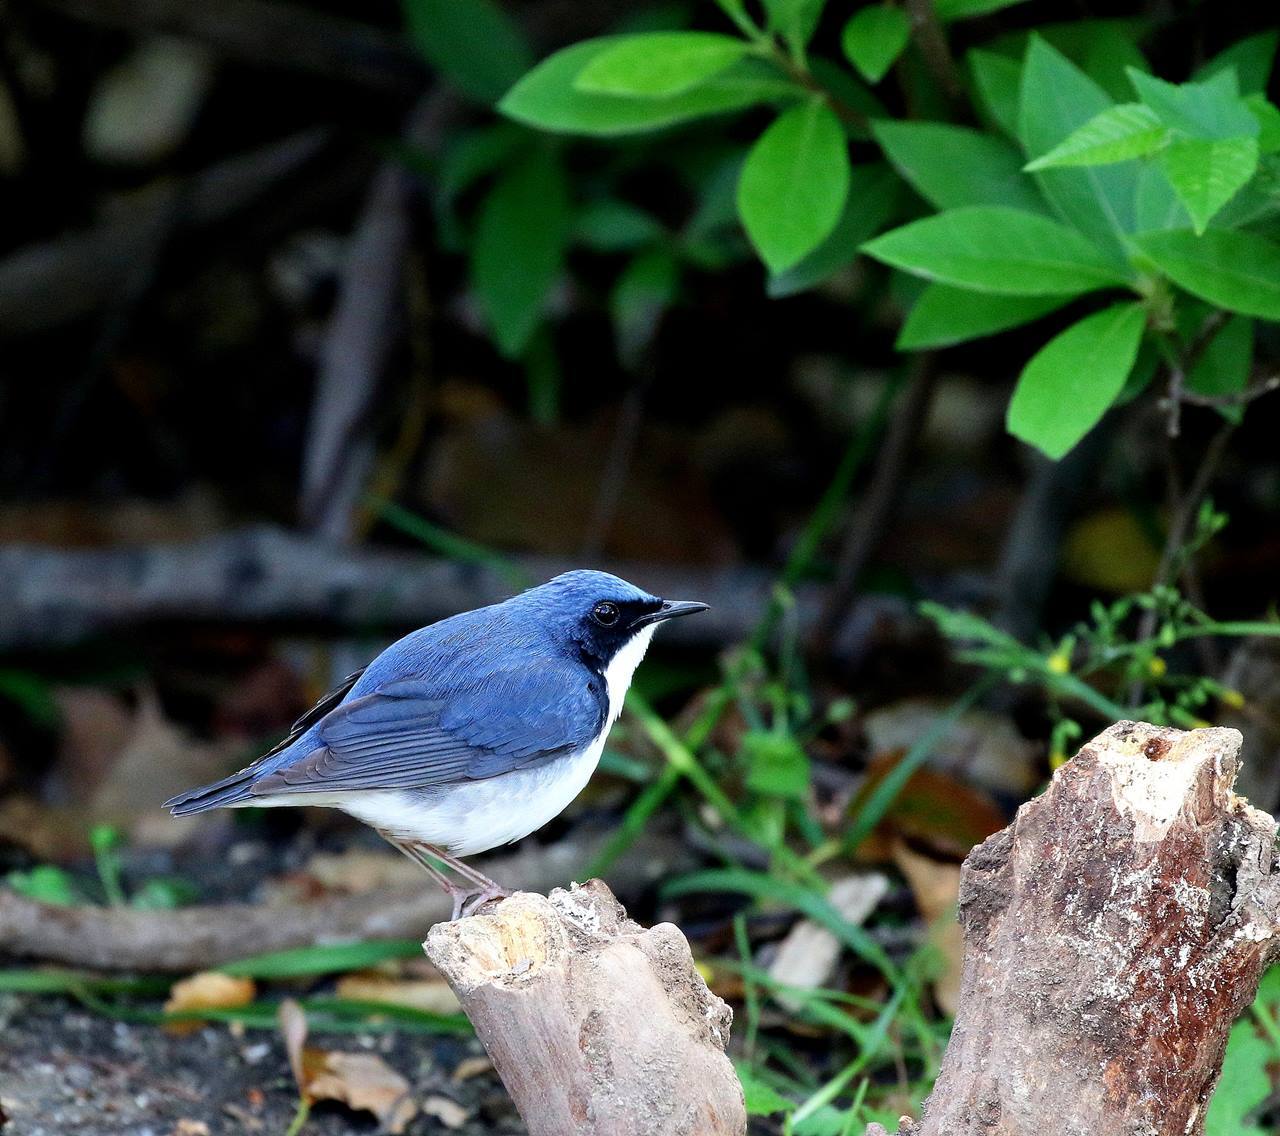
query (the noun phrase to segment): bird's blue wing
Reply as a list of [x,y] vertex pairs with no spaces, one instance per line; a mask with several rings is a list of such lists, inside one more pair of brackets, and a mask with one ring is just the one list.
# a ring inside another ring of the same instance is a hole
[[581,750],[601,731],[606,704],[601,682],[576,665],[559,661],[487,673],[485,681],[446,691],[428,679],[397,679],[342,703],[319,722],[315,747],[253,782],[251,796],[305,792],[341,792],[366,789],[421,788],[496,776]]

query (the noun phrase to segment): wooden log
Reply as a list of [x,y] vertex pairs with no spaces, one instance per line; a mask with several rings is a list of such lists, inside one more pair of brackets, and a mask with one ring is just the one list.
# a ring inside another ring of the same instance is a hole
[[959,1010],[937,1082],[918,1126],[904,1121],[900,1136],[1203,1136],[1206,1109],[1218,1077],[1230,1025],[1253,999],[1263,969],[1276,957],[1280,927],[1280,878],[1275,861],[1276,821],[1233,794],[1242,735],[1222,727],[1188,732],[1122,721],[1098,736],[1055,774],[1047,793],[1021,807],[1014,823],[973,850],[964,866],[958,903],[966,949]]
[[[257,954],[328,943],[416,938],[448,915],[452,902],[419,870],[387,850],[395,865],[410,868],[408,884],[282,906],[244,903],[192,906],[171,911],[124,907],[66,906],[42,903],[0,886],[0,956],[30,957],[89,969],[189,973]],[[477,863],[512,886],[545,889],[570,879],[604,849],[609,833],[578,834],[546,846],[526,840],[516,852]],[[645,836],[610,870],[621,890],[648,886],[656,873],[666,874],[686,868],[683,848],[667,837]]]
[[[230,620],[293,620],[356,629],[413,627],[510,596],[515,589],[510,571],[491,566],[375,547],[346,549],[280,528],[265,525],[218,532],[191,542],[69,548],[32,544],[0,544],[0,649],[70,645],[86,636],[149,621]],[[712,605],[698,620],[677,620],[664,632],[663,641],[705,647],[739,642],[750,634],[775,585],[772,574],[746,566],[732,571],[642,563],[592,564],[615,572],[663,596],[697,598]],[[853,666],[889,634],[921,626],[906,604],[896,597],[865,596],[860,599],[834,641],[835,656]],[[529,556],[512,561],[513,568],[531,584],[581,564],[551,557]],[[817,585],[798,586],[793,617],[802,634],[817,619],[821,594]]]
[[744,1136],[747,1125],[742,1090],[726,1052],[732,1015],[728,1006],[710,992],[695,968],[687,942],[677,927],[664,923],[647,930],[634,923],[601,880],[548,895],[517,893],[488,913],[433,927],[424,946],[428,957],[449,980],[533,1136]]

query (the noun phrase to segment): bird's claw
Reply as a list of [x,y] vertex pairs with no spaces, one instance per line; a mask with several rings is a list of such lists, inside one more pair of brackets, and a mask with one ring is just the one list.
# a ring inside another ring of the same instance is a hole
[[458,889],[450,891],[453,901],[452,921],[476,914],[480,908],[492,901],[509,897],[511,892],[497,885],[492,885],[476,889]]

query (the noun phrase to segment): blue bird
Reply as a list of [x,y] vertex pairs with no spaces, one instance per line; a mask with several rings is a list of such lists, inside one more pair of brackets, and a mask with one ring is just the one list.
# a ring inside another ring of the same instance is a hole
[[[503,602],[446,618],[401,638],[318,702],[276,747],[239,772],[165,802],[175,817],[221,807],[321,805],[340,809],[367,824],[428,871],[453,899],[453,918],[472,913],[489,900],[510,894],[459,858],[522,839],[561,813],[585,786],[598,763],[607,736],[656,627],[665,620],[707,609],[699,602],[662,600],[607,572],[570,571]],[[451,868],[463,882],[453,882],[441,866]]]

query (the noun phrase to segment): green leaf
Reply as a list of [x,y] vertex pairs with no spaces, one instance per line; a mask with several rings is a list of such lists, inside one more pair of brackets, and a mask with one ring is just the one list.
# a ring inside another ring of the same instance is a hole
[[1134,364],[1145,327],[1145,311],[1139,303],[1123,303],[1090,315],[1056,336],[1031,359],[1021,373],[1007,412],[1008,431],[1056,460],[1068,453],[1094,426],[1119,395]]
[[897,206],[900,181],[887,164],[878,162],[854,166],[851,171],[850,190],[840,219],[828,238],[789,270],[769,276],[766,293],[772,298],[789,296],[821,284],[854,260],[862,243],[879,231],[892,216]]
[[898,7],[881,4],[860,9],[847,21],[842,34],[842,48],[847,59],[868,82],[878,84],[907,46],[911,34],[910,22],[906,14]]
[[562,272],[570,226],[568,188],[558,157],[549,148],[539,148],[504,172],[480,207],[471,258],[471,281],[500,351],[507,357],[520,356],[541,320],[546,298]]
[[1271,320],[1280,320],[1280,245],[1253,233],[1210,228],[1200,237],[1186,230],[1142,234],[1135,238],[1135,244],[1164,275],[1193,295],[1228,310]]
[[[1019,136],[1028,157],[1047,154],[1101,112],[1111,107],[1112,101],[1096,83],[1038,36],[1030,37],[1020,95]],[[1135,190],[1137,182],[1137,165],[1041,170],[1033,175],[1042,192],[1065,221],[1104,245],[1107,251],[1122,256],[1125,249],[1118,235],[1133,231]]]
[[1252,177],[1258,167],[1259,147],[1254,137],[1217,140],[1182,138],[1173,141],[1161,155],[1161,167],[1180,200],[1186,208],[1196,232],[1202,233],[1212,218]]
[[45,728],[55,728],[61,720],[61,712],[48,681],[25,670],[7,669],[0,671],[0,698],[11,702],[34,723]]
[[297,948],[253,956],[221,965],[217,970],[228,975],[273,980],[318,976],[367,968],[394,959],[421,957],[421,943],[411,940],[384,940],[380,941],[362,941]]
[[888,977],[895,976],[896,968],[883,949],[864,929],[848,922],[824,895],[798,884],[794,881],[743,868],[733,867],[698,871],[678,877],[661,886],[663,898],[702,892],[732,892],[747,895],[758,901],[769,900],[799,911],[832,932],[836,939]]
[[746,785],[750,790],[767,796],[790,799],[804,799],[808,793],[810,780],[810,764],[806,753],[798,741],[789,735],[756,730],[747,733],[742,740],[742,755],[747,767]]
[[1140,103],[1129,103],[1111,107],[1099,113],[1046,154],[1028,164],[1025,169],[1032,171],[1051,167],[1103,165],[1145,156],[1155,152],[1168,142],[1169,131],[1151,109]]
[[1259,125],[1258,145],[1261,155],[1280,151],[1280,110],[1261,94],[1254,94],[1245,98],[1244,102]]
[[1220,1077],[1207,1111],[1204,1131],[1206,1136],[1266,1136],[1268,1130],[1248,1122],[1248,1118],[1269,1096],[1272,1087],[1266,1066],[1274,1057],[1272,1046],[1258,1035],[1252,1021],[1243,1020],[1235,1023],[1230,1032]]
[[71,906],[83,902],[71,876],[58,866],[41,864],[26,871],[10,871],[4,880],[12,890],[26,897],[43,903],[64,906]]
[[404,0],[404,11],[411,38],[421,54],[464,94],[491,105],[533,64],[532,54],[519,28],[495,0]]
[[619,277],[610,297],[610,307],[620,356],[626,365],[634,369],[644,351],[651,342],[663,315],[675,300],[679,282],[679,268],[669,249],[659,247],[650,249],[637,255]]
[[1011,137],[1017,137],[1022,66],[1020,62],[997,53],[974,48],[968,53],[967,60],[980,107],[991,121]]
[[646,97],[665,97],[680,94],[722,72],[745,57],[749,47],[746,41],[731,36],[699,31],[653,32],[624,37],[594,57],[577,75],[573,85],[580,91],[599,94]]
[[1234,71],[1225,71],[1204,82],[1175,85],[1133,68],[1128,73],[1134,88],[1141,100],[1155,112],[1165,124],[1194,138],[1217,140],[1256,136],[1259,130],[1258,123],[1240,97]]
[[1230,46],[1203,65],[1192,77],[1197,80],[1209,79],[1224,71],[1233,70],[1237,78],[1239,90],[1247,95],[1265,91],[1273,68],[1280,32],[1270,30],[1245,38]]
[[603,37],[576,43],[548,57],[521,78],[498,104],[498,109],[512,119],[543,130],[564,133],[609,136],[653,130],[711,114],[733,111],[760,103],[796,97],[797,88],[762,61],[747,60],[676,96],[640,98],[597,94],[578,90],[574,85],[578,76],[597,56],[619,43],[618,37]]
[[630,251],[660,239],[666,234],[663,225],[651,214],[625,201],[610,198],[591,203],[579,213],[574,226],[574,240],[596,252]]
[[825,5],[825,0],[763,0],[763,5],[768,16],[767,29],[778,32],[783,36],[794,58],[803,58],[804,52],[815,31]]
[[970,291],[941,284],[930,284],[924,290],[908,315],[896,343],[898,350],[914,350],[943,347],[989,335],[1031,322],[1060,307],[1068,301],[1069,297],[1003,296]]
[[745,1063],[735,1061],[735,1067],[743,1088],[746,1111],[749,1116],[766,1116],[781,1112],[788,1112],[795,1109],[796,1103],[780,1094],[766,1082],[759,1080]]
[[151,910],[171,910],[194,903],[199,897],[199,889],[189,881],[178,877],[154,877],[147,880],[129,896],[129,905],[136,908]]
[[[1189,389],[1201,395],[1216,398],[1237,395],[1246,389],[1252,367],[1254,347],[1254,325],[1252,319],[1236,315],[1226,322],[1213,337],[1188,372],[1186,382]],[[1214,408],[1227,420],[1238,423],[1244,418],[1244,404],[1224,403]]]
[[938,210],[977,205],[1002,205],[1037,213],[1046,212],[1045,204],[1031,179],[1022,171],[1022,159],[1014,147],[999,137],[963,127],[939,123],[884,120],[871,124],[876,140],[902,177]]
[[816,247],[832,232],[844,207],[850,181],[850,167],[845,138],[838,119],[825,103],[815,98],[780,115],[749,151],[738,185],[738,211],[750,239],[772,273],[792,267]]
[[1135,193],[1135,231],[1140,232],[1169,229],[1181,229],[1190,227],[1190,217],[1159,165],[1155,163],[1144,163],[1140,166]]
[[934,10],[939,20],[948,22],[997,12],[1024,2],[1026,0],[934,0]]
[[1126,279],[1105,256],[1081,234],[1045,217],[1002,207],[970,207],[945,212],[885,233],[864,246],[864,252],[886,263],[923,277],[975,291],[1007,295],[1042,296],[1070,296],[1100,288],[1126,284]]

